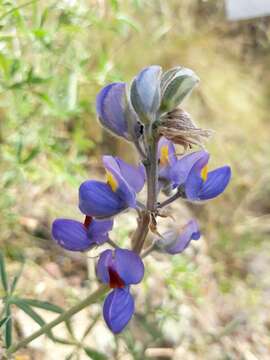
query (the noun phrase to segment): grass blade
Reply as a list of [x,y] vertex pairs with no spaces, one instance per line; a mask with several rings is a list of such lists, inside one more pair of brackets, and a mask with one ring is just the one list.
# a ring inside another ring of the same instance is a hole
[[9,348],[12,344],[12,321],[10,307],[11,306],[7,305],[6,310],[6,316],[8,319],[5,324],[4,331],[4,335],[6,348]]
[[24,261],[21,265],[21,266],[19,270],[15,276],[14,277],[11,284],[10,289],[10,293],[12,294],[16,288],[18,281],[20,278],[21,277],[24,266]]
[[10,317],[4,317],[4,318],[0,320],[0,328],[5,325],[8,320]]
[[3,254],[0,251],[0,273],[1,281],[3,288],[7,293],[8,291],[8,283],[6,270],[5,266],[5,262]]

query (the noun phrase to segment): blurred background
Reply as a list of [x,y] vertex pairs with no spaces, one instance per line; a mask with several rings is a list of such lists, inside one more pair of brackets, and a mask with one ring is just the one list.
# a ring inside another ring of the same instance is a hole
[[[101,154],[117,154],[131,162],[137,160],[134,151],[128,144],[104,132],[96,121],[95,96],[102,86],[113,81],[129,81],[142,68],[151,64],[159,64],[165,69],[178,65],[191,67],[202,80],[183,106],[201,127],[214,129],[214,135],[206,146],[212,155],[210,167],[226,164],[232,165],[233,178],[224,195],[203,206],[176,205],[172,212],[176,221],[183,222],[188,215],[198,216],[203,234],[201,240],[180,256],[155,255],[146,259],[147,272],[143,283],[135,289],[137,313],[127,330],[116,338],[106,329],[101,318],[101,305],[97,304],[74,318],[73,324],[78,340],[89,326],[84,342],[88,350],[58,343],[43,337],[34,342],[28,350],[22,351],[17,359],[51,360],[60,359],[139,359],[265,360],[270,358],[270,270],[270,143],[269,139],[270,87],[270,18],[264,17],[240,21],[227,20],[224,2],[211,0],[163,1],[159,0],[99,1],[86,0],[4,1],[0,5],[0,188],[0,246],[6,258],[8,275],[12,278],[25,258],[24,269],[16,290],[20,296],[45,300],[67,308],[96,288],[93,264],[94,251],[88,256],[63,251],[54,244],[50,236],[50,226],[55,217],[83,218],[77,208],[77,188],[87,178],[101,178],[105,175],[101,165]],[[128,238],[136,224],[136,214],[131,212],[118,217],[113,237],[120,245],[128,244]],[[21,310],[14,307],[12,314],[15,323],[13,337],[18,340],[36,330],[39,326]],[[48,322],[55,314],[42,310],[38,313]],[[55,335],[68,338],[62,326],[55,328]]]

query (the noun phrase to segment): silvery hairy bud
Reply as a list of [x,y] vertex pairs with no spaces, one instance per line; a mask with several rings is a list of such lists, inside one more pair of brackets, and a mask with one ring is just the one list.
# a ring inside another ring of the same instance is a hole
[[195,73],[190,69],[182,67],[177,67],[167,71],[162,75],[161,82],[161,103],[160,110],[163,112],[167,112],[171,111],[176,108],[193,89],[199,81],[199,79]]
[[131,85],[130,92],[130,99],[133,106],[141,121],[146,125],[152,123],[155,119],[160,106],[160,95],[161,97],[160,83],[162,70],[160,66],[153,65],[144,69],[136,76]]

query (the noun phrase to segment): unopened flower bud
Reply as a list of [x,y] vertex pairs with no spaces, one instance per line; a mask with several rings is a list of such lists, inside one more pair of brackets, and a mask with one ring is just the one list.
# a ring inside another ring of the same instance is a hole
[[144,69],[136,76],[131,85],[130,96],[131,102],[134,108],[140,119],[144,124],[148,124],[154,121],[160,106],[160,89],[161,67],[153,65],[148,67]]
[[162,252],[166,252],[170,254],[174,254],[181,253],[187,248],[191,240],[198,240],[200,237],[200,232],[198,224],[195,219],[191,219],[184,227],[181,232],[172,230],[165,233],[162,238],[158,239],[155,243],[157,249]]
[[162,97],[161,102],[161,111],[167,112],[172,110],[176,108],[193,89],[199,81],[199,79],[195,73],[190,69],[182,67],[177,67],[172,69],[171,69],[164,73],[161,80],[161,93]]

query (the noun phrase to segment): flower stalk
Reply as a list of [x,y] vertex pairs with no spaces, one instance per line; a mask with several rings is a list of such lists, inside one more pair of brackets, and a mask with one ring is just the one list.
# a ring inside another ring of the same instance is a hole
[[151,131],[148,137],[148,158],[145,162],[146,173],[147,193],[146,210],[142,211],[140,216],[138,220],[138,226],[133,235],[132,241],[133,249],[136,253],[140,254],[143,248],[145,240],[147,236],[149,231],[149,227],[151,220],[151,213],[155,212],[157,204],[158,175],[158,165],[157,148],[158,140],[154,130],[150,127]]

